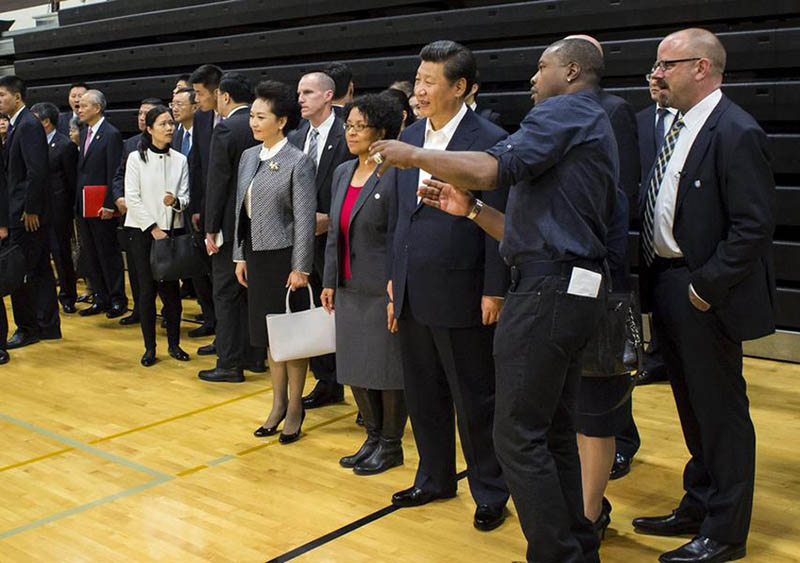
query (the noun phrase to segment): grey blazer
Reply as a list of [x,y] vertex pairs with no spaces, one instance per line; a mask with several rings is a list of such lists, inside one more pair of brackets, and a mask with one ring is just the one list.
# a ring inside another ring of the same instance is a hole
[[236,198],[233,260],[238,261],[244,260],[243,243],[246,237],[245,223],[247,219],[244,202],[246,192],[252,181],[250,231],[253,251],[274,250],[292,247],[292,269],[308,273],[312,271],[314,254],[316,195],[314,163],[301,151],[288,142],[274,157],[261,163],[259,156],[262,146],[258,145],[245,150],[242,154],[239,166]]
[[[352,209],[348,230],[351,279],[347,281],[347,287],[365,294],[384,297],[386,292],[386,284],[387,252],[392,251],[387,246],[387,233],[391,218],[396,216],[396,195],[393,182],[385,181],[386,175],[379,179],[374,172],[364,185]],[[341,212],[348,186],[359,160],[352,160],[340,164],[334,172],[332,187],[333,191],[325,258],[323,284],[324,288],[335,288],[343,284],[340,278],[339,249],[340,222]]]

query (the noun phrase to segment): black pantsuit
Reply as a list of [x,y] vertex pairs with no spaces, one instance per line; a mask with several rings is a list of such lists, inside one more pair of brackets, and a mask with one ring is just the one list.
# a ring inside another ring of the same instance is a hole
[[408,307],[398,322],[404,368],[404,384],[407,405],[420,458],[414,486],[439,495],[454,494],[457,488],[454,416],[458,412],[458,427],[463,453],[469,468],[468,477],[471,492],[476,504],[504,505],[509,497],[500,467],[495,456],[492,438],[494,407],[494,363],[490,352],[494,328],[484,326],[460,328],[434,327],[420,323]]
[[50,257],[46,227],[41,227],[37,231],[29,232],[22,228],[9,229],[11,243],[20,246],[24,253],[26,265],[26,282],[11,295],[15,323],[18,330],[29,335],[45,338],[57,338],[61,337],[58,303],[55,297],[56,293],[55,281],[50,263]]
[[178,346],[180,341],[180,324],[182,309],[179,284],[178,280],[170,281],[154,281],[150,264],[150,252],[153,241],[152,235],[144,232],[137,228],[125,228],[128,238],[128,259],[129,267],[134,264],[139,286],[138,301],[135,306],[139,312],[144,343],[147,350],[154,350],[156,346],[156,294],[161,297],[163,304],[163,310],[167,325],[168,347]]
[[687,296],[689,272],[686,267],[663,270],[655,274],[652,287],[653,319],[663,335],[663,352],[685,439],[691,458],[684,470],[684,496],[679,506],[703,522],[700,534],[728,544],[744,542],[747,538],[753,499],[755,463],[755,432],[750,416],[745,380],[742,375],[742,347],[727,336],[715,314],[711,312],[701,312],[692,306]]

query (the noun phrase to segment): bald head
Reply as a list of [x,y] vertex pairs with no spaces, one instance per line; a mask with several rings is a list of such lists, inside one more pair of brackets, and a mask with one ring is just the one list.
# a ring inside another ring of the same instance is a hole
[[709,60],[711,68],[710,73],[720,77],[723,75],[726,64],[726,52],[724,47],[716,36],[710,31],[700,28],[689,28],[669,35],[664,39],[662,43],[672,43],[674,47],[678,48],[683,51],[689,56],[701,57]]
[[313,72],[303,76],[302,80],[307,80],[314,84],[317,89],[324,91],[330,90],[335,92],[335,81],[328,75],[322,72]]
[[599,51],[601,56],[604,56],[604,51],[602,46],[600,42],[595,38],[589,35],[583,34],[578,34],[574,35],[569,35],[563,39],[578,39],[582,40],[587,41],[595,46]]

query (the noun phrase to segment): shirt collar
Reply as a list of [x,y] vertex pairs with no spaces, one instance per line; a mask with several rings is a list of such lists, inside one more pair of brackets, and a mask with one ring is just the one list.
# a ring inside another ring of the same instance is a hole
[[681,117],[685,127],[688,131],[693,131],[704,124],[710,114],[719,102],[722,94],[720,89],[716,89],[690,109],[686,114]]
[[93,126],[86,126],[91,128],[93,135],[96,134],[99,129],[103,123],[105,119],[104,117],[101,117],[99,121]]
[[477,104],[478,103],[474,102],[470,104],[469,105],[470,109],[472,109],[474,111],[478,110],[477,109]]
[[53,129],[47,136],[47,143],[49,144],[52,142],[55,135],[57,131],[55,130],[57,129]]
[[11,126],[15,126],[16,121],[22,111],[26,106],[24,105],[20,107],[20,109],[9,119]]
[[431,133],[443,133],[448,140],[452,139],[456,129],[467,112],[467,106],[462,103],[461,107],[454,117],[446,124],[441,129],[434,131],[432,127],[430,119],[426,119],[426,123],[425,138],[427,139]]
[[264,161],[268,160],[272,158],[287,144],[288,140],[285,136],[283,139],[274,145],[272,147],[268,148],[262,144],[262,146],[259,155],[260,160]]
[[[331,129],[336,118],[335,114],[332,110],[329,117],[316,128],[319,133],[319,139],[326,139]],[[309,121],[309,135],[311,131],[314,127],[313,126]]]
[[229,119],[238,111],[244,108],[245,108],[249,107],[247,105],[243,105],[237,107],[232,110],[231,111],[224,119]]
[[656,113],[661,110],[665,110],[673,116],[674,116],[678,113],[677,109],[670,107],[663,107],[658,104],[656,104]]

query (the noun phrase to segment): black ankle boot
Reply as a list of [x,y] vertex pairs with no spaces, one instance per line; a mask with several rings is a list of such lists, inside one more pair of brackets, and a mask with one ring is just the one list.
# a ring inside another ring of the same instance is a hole
[[392,468],[403,464],[403,453],[401,440],[391,440],[381,437],[377,447],[370,456],[356,464],[353,469],[354,473],[358,475],[371,475],[381,473]]
[[347,468],[352,468],[359,463],[371,455],[378,446],[379,442],[378,436],[368,436],[368,437],[357,452],[351,455],[343,457],[339,460],[340,466]]

